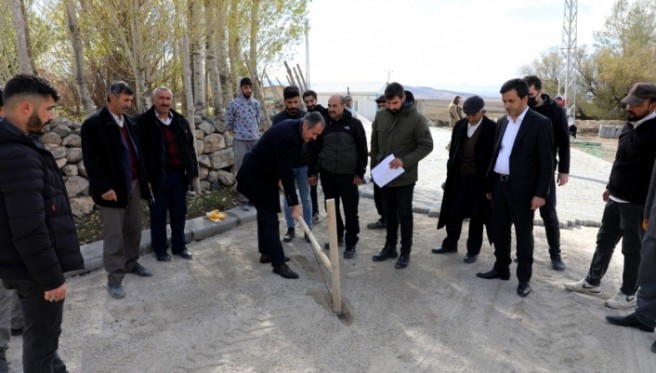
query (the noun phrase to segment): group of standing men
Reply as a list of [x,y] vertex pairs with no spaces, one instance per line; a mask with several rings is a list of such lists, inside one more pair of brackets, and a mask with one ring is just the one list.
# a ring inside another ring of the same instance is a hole
[[[0,273],[4,286],[18,292],[24,317],[23,344],[23,368],[25,372],[66,372],[66,367],[57,354],[66,289],[64,272],[83,269],[84,266],[68,197],[61,173],[52,155],[36,137],[54,118],[54,109],[59,98],[58,92],[47,80],[33,75],[21,74],[8,81],[3,96],[6,109],[5,117],[0,124]],[[107,105],[84,121],[81,132],[84,165],[90,181],[90,195],[99,207],[103,228],[103,261],[107,276],[107,291],[112,298],[121,298],[125,296],[122,284],[126,272],[149,278],[153,273],[138,263],[142,228],[140,199],[149,200],[152,244],[158,261],[171,261],[167,253],[166,218],[168,212],[172,231],[172,253],[186,259],[193,257],[186,247],[184,232],[187,190],[198,174],[193,132],[186,119],[172,109],[172,91],[162,86],[154,91],[152,108],[134,119],[127,116],[135,93],[125,82],[112,82],[107,92]],[[0,372],[5,367],[0,358]]]
[[446,227],[447,235],[440,246],[431,251],[436,254],[456,253],[463,220],[470,217],[465,263],[475,263],[483,242],[483,228],[487,225],[488,239],[494,243],[496,261],[491,271],[477,274],[480,278],[508,280],[510,276],[509,267],[512,262],[510,240],[511,225],[515,225],[517,244],[517,257],[518,295],[525,296],[531,292],[529,283],[532,273],[533,249],[533,218],[535,210],[539,208],[544,221],[553,269],[562,271],[565,267],[561,257],[559,223],[556,211],[556,197],[554,171],[558,170],[558,186],[567,184],[569,169],[569,136],[564,110],[543,93],[540,79],[534,75],[506,82],[501,89],[502,98],[507,115],[495,123],[486,116],[485,103],[481,97],[473,96],[466,99],[462,107],[466,117],[456,122],[453,129],[447,165],[447,177],[438,228]]
[[[245,155],[238,172],[238,190],[257,207],[258,243],[261,263],[271,263],[274,272],[286,278],[298,278],[297,274],[289,268],[278,234],[277,214],[280,209],[277,186],[282,185],[289,216],[294,220],[304,216],[309,228],[312,222],[308,220],[313,203],[305,196],[308,185],[315,188],[320,178],[325,199],[335,199],[338,207],[337,220],[339,246],[345,245],[344,259],[355,257],[359,231],[358,209],[359,199],[358,186],[363,182],[369,154],[372,168],[391,154],[395,158],[387,165],[391,168],[404,167],[405,173],[382,188],[382,197],[386,218],[387,237],[384,247],[372,260],[379,261],[398,257],[395,267],[400,269],[408,267],[412,242],[412,195],[417,176],[418,162],[432,151],[433,143],[426,119],[417,111],[413,96],[397,83],[390,83],[385,90],[386,110],[379,110],[373,123],[370,154],[368,150],[366,135],[362,124],[349,109],[346,97],[337,95],[330,97],[327,110],[316,104],[316,93],[308,91],[302,95],[310,113],[304,115],[298,108],[300,91],[295,87],[286,87],[283,91],[285,109],[274,117],[272,129],[267,130],[251,151]],[[288,229],[283,240],[289,243],[294,237],[295,227],[288,217]],[[401,255],[396,251],[399,223],[401,227]],[[297,186],[305,210],[302,214],[296,190]],[[344,220],[338,210],[341,200],[344,212]],[[234,124],[247,123],[236,116]],[[230,124],[226,127],[237,132],[238,128]]]

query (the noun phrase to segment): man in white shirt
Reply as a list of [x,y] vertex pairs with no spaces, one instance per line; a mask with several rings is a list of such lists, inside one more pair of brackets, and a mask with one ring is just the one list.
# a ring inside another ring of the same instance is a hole
[[517,275],[519,282],[517,292],[519,296],[525,297],[532,291],[529,284],[532,274],[532,269],[534,242],[533,235],[533,221],[535,210],[544,205],[549,189],[553,168],[553,136],[550,120],[534,111],[528,107],[528,84],[520,79],[511,79],[502,86],[501,93],[507,116],[499,120],[496,140],[487,180],[487,195],[491,202],[491,219],[496,261],[491,271],[477,274],[479,278],[508,280],[510,276],[509,267],[511,263],[511,225],[515,225],[518,258]]

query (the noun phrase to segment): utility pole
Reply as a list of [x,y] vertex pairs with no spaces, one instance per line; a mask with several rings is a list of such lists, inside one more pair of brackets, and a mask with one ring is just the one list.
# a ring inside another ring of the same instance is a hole
[[558,94],[563,96],[566,101],[566,110],[568,117],[568,121],[574,122],[576,113],[576,89],[574,76],[575,68],[575,56],[577,48],[577,0],[565,0],[564,9],[564,15],[561,48],[561,52],[565,61],[564,71],[561,70],[561,75],[559,79]]
[[310,58],[309,35],[309,23],[307,18],[306,17],[305,24],[305,50],[306,60],[305,79],[305,83],[306,89],[311,89],[310,68]]

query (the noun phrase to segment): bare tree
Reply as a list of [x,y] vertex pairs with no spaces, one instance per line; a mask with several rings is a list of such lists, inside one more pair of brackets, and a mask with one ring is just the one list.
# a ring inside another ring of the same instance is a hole
[[89,115],[95,111],[95,106],[91,97],[87,84],[84,63],[84,51],[82,43],[80,30],[78,23],[75,0],[66,0],[65,5],[69,32],[73,49],[75,81],[79,95],[86,113]]
[[22,73],[35,74],[36,70],[34,62],[31,55],[29,39],[29,32],[25,8],[24,4],[22,0],[8,0],[9,7],[11,11],[13,21],[17,37],[17,48],[19,64],[19,71]]
[[206,45],[206,40],[204,32],[205,27],[203,15],[204,10],[204,5],[202,0],[190,0],[190,24],[192,25],[191,40],[191,59],[193,70],[193,79],[194,105],[196,114],[206,115],[206,67],[205,63]]
[[[220,22],[216,22],[216,13],[215,9],[220,7],[218,3],[223,2],[219,0],[208,0],[206,4],[207,47],[207,53],[206,57],[208,70],[209,74],[208,73],[212,95],[212,105],[214,109],[214,114],[222,118],[223,97],[223,93],[220,75],[219,62],[217,58],[217,44],[217,35],[218,33],[217,26]],[[217,16],[225,18],[225,14],[220,14]]]

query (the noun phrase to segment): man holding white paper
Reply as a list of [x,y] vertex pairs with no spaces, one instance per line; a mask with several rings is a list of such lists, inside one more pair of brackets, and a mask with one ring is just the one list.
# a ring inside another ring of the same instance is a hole
[[[405,170],[381,188],[384,211],[387,218],[386,227],[387,231],[385,245],[379,253],[373,256],[372,260],[377,262],[397,257],[398,226],[401,225],[401,254],[395,264],[395,268],[402,269],[408,266],[411,252],[413,228],[412,202],[414,186],[418,178],[418,162],[433,150],[433,140],[425,117],[417,111],[414,97],[411,92],[405,91],[402,85],[398,83],[390,83],[385,90],[386,108],[377,112],[372,126],[371,149],[371,168],[373,169],[380,163],[383,168],[386,162],[390,170]],[[374,175],[374,180],[382,184],[381,179]],[[392,161],[385,160],[389,156],[393,157]]]

